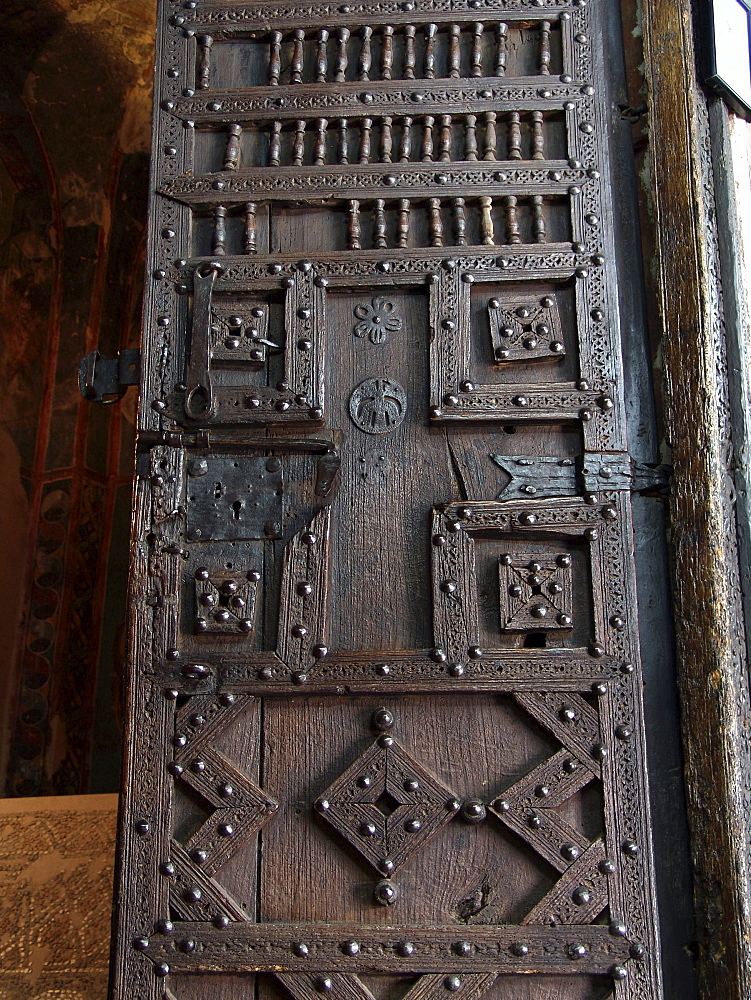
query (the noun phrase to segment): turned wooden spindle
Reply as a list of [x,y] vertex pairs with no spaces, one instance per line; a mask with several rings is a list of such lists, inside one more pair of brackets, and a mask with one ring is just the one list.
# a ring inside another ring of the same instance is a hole
[[409,240],[410,202],[407,198],[399,200],[399,208],[397,224],[397,242],[399,248],[407,248]]
[[292,159],[293,166],[300,166],[303,164],[305,148],[305,134],[306,124],[305,120],[297,120],[295,123],[295,133],[293,142]]
[[456,198],[453,202],[453,206],[456,244],[464,247],[467,243],[466,231],[467,227],[466,223],[465,198]]
[[256,223],[257,203],[250,202],[245,204],[244,235],[244,252],[247,254],[255,254],[257,251],[257,238]]
[[471,72],[471,77],[482,77],[483,73],[482,59],[483,53],[483,37],[484,25],[476,22],[473,26],[473,40],[472,49]]
[[461,56],[460,37],[461,29],[459,24],[451,24],[449,28],[449,78],[459,78],[461,74]]
[[351,32],[347,27],[340,27],[337,32],[337,49],[334,73],[334,78],[336,82],[344,82],[346,77],[346,71],[348,63],[348,52],[347,48]]
[[281,31],[276,30],[271,33],[270,40],[269,70],[268,77],[269,85],[275,86],[279,84],[281,68],[281,59],[282,33]]
[[433,154],[433,126],[435,120],[433,116],[428,115],[423,117],[423,131],[421,151],[421,158],[423,162],[428,162],[432,160]]
[[392,129],[393,119],[389,116],[381,118],[380,129],[380,158],[381,162],[388,163],[392,161],[393,143]]
[[509,244],[521,244],[521,239],[517,211],[517,198],[514,196],[506,196],[504,200],[506,227],[506,242]]
[[293,34],[293,51],[291,63],[291,83],[298,84],[302,82],[304,65],[304,49],[305,33],[303,29],[296,29]]
[[352,199],[349,203],[348,234],[348,242],[350,250],[356,250],[361,249],[360,202]]
[[465,158],[470,161],[477,161],[478,157],[478,151],[476,129],[477,116],[473,114],[465,116]]
[[385,202],[383,199],[377,199],[375,203],[374,222],[374,239],[375,247],[380,249],[387,247],[386,232],[386,225]]
[[323,118],[317,120],[316,127],[316,135],[314,151],[314,165],[319,166],[324,165],[326,160],[326,148],[328,120]]
[[435,76],[435,43],[437,31],[437,24],[433,23],[428,23],[425,28],[425,38],[424,69],[423,76],[427,79],[433,79]]
[[544,149],[543,112],[539,111],[534,111],[531,116],[532,126],[532,160],[542,160],[545,158]]
[[416,29],[414,25],[409,24],[404,27],[404,62],[403,71],[404,79],[415,79],[415,74],[416,57],[415,54],[415,37]]
[[540,25],[540,40],[539,71],[541,75],[550,75],[550,70],[551,51],[550,48],[550,28],[551,26],[549,21],[543,20]]
[[532,198],[533,214],[533,229],[536,243],[546,243],[546,225],[544,215],[544,200],[542,195],[534,195]]
[[521,138],[520,115],[518,112],[510,112],[509,116],[508,131],[508,158],[514,160],[522,160],[521,143]]
[[394,27],[390,25],[384,25],[382,29],[381,70],[381,78],[384,80],[390,80],[392,76],[394,56]]
[[484,128],[485,126],[483,160],[496,160],[497,141],[496,122],[497,117],[495,112],[486,112],[484,116]]
[[359,159],[359,163],[366,164],[370,162],[371,148],[371,140],[372,118],[364,118],[361,123],[360,130]]
[[439,161],[446,162],[451,160],[451,134],[452,120],[450,115],[442,115],[440,119],[439,144]]
[[479,199],[481,215],[480,219],[481,237],[483,245],[494,245],[495,241],[494,236],[494,228],[492,214],[492,209],[493,205],[492,198],[486,196]]
[[404,117],[402,120],[402,126],[399,157],[399,162],[405,163],[410,161],[411,155],[411,129],[413,121],[412,117]]
[[228,137],[224,155],[223,170],[236,170],[240,167],[242,126],[239,124],[231,124],[228,129]]
[[271,123],[269,141],[269,166],[279,166],[281,153],[281,137],[282,121],[275,121]]
[[198,89],[208,89],[210,85],[211,65],[211,53],[213,42],[212,36],[208,35],[204,35],[199,38],[199,43],[200,55],[198,71]]
[[506,76],[507,60],[508,24],[501,22],[497,26],[496,33],[497,37],[496,44],[495,76],[502,77]]
[[225,206],[218,205],[214,208],[213,215],[214,226],[213,233],[213,246],[212,253],[217,256],[225,255],[227,239],[226,220],[227,210]]
[[358,80],[367,81],[370,79],[370,72],[372,63],[371,42],[373,28],[366,25],[361,27],[361,46],[358,61],[357,68]]
[[328,50],[329,30],[325,28],[321,28],[318,33],[316,56],[316,82],[322,83],[326,82],[328,70]]
[[441,212],[441,204],[439,199],[432,197],[429,201],[429,222],[431,246],[436,247],[443,247],[443,226]]
[[348,138],[348,120],[343,118],[339,120],[338,127],[338,158],[339,164],[348,164],[349,161],[348,156],[349,145]]

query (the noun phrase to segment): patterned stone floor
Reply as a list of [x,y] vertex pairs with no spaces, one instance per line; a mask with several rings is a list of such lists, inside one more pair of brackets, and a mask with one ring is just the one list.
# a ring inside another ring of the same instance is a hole
[[102,1000],[106,999],[117,801],[114,794],[16,799],[0,799],[0,1000]]

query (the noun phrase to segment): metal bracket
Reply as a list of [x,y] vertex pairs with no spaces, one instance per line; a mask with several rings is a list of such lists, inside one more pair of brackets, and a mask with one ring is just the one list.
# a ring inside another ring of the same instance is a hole
[[546,456],[505,456],[490,454],[492,459],[511,479],[498,495],[497,500],[518,497],[576,496],[581,492],[595,494],[599,490],[628,490],[633,493],[646,494],[665,494],[669,490],[672,467],[665,465],[655,466],[637,462],[625,453],[586,453],[581,459]]
[[91,351],[81,361],[79,367],[79,387],[82,395],[87,401],[108,404],[116,402],[123,397],[129,386],[138,385],[140,380],[141,354],[140,349],[124,349],[113,359],[104,358],[98,350]]

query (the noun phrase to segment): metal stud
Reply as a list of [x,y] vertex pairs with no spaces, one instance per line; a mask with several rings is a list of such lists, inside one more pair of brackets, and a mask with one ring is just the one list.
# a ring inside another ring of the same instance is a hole
[[164,935],[168,935],[172,933],[174,929],[174,926],[171,920],[165,918],[161,918],[155,922],[155,928],[156,932]]
[[294,954],[299,957],[306,957],[309,955],[309,951],[308,947],[305,943],[301,942],[293,942],[291,949]]
[[592,897],[590,889],[585,886],[578,886],[572,894],[572,899],[575,904],[579,906],[588,905],[591,901]]
[[358,942],[353,940],[342,943],[341,948],[344,954],[351,956],[356,956],[360,951],[360,947]]
[[561,855],[565,860],[573,862],[578,858],[580,853],[579,849],[575,844],[567,843],[561,846],[560,851]]
[[324,993],[328,992],[332,989],[333,983],[330,977],[326,976],[321,976],[316,978],[314,985],[317,992]]
[[578,943],[574,943],[568,946],[567,952],[570,958],[574,960],[578,960],[587,956],[587,948],[582,944]]
[[230,922],[228,917],[224,914],[217,914],[213,919],[212,924],[218,929],[224,929],[228,926]]
[[371,724],[375,729],[383,731],[392,728],[394,724],[394,717],[393,713],[383,706],[372,713]]
[[455,992],[461,988],[462,982],[460,977],[456,975],[450,975],[445,978],[443,985],[448,991]]
[[525,943],[519,942],[515,942],[510,946],[510,950],[512,954],[518,957],[526,957],[529,953],[529,947]]
[[413,944],[408,941],[404,941],[396,943],[395,949],[401,957],[409,957],[414,953],[415,949]]
[[385,879],[378,882],[374,888],[374,898],[377,903],[384,906],[394,905],[398,897],[398,888],[394,883],[389,880]]
[[627,967],[618,964],[611,967],[610,972],[611,977],[616,981],[622,981],[626,979],[628,975]]
[[628,857],[636,857],[639,853],[639,846],[634,840],[628,839],[622,843],[622,852]]
[[462,819],[469,824],[478,824],[482,822],[486,819],[486,808],[484,802],[478,798],[471,798],[464,801],[461,810]]
[[459,941],[452,944],[452,949],[456,955],[465,956],[471,954],[472,950],[472,945],[466,941]]

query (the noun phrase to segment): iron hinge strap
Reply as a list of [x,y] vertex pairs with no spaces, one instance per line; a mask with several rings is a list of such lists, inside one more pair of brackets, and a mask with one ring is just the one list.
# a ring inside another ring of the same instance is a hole
[[140,349],[122,349],[116,358],[110,359],[103,357],[98,350],[91,351],[81,361],[79,367],[79,387],[82,395],[87,401],[108,404],[114,403],[123,397],[128,387],[139,384],[140,379],[141,359]]

